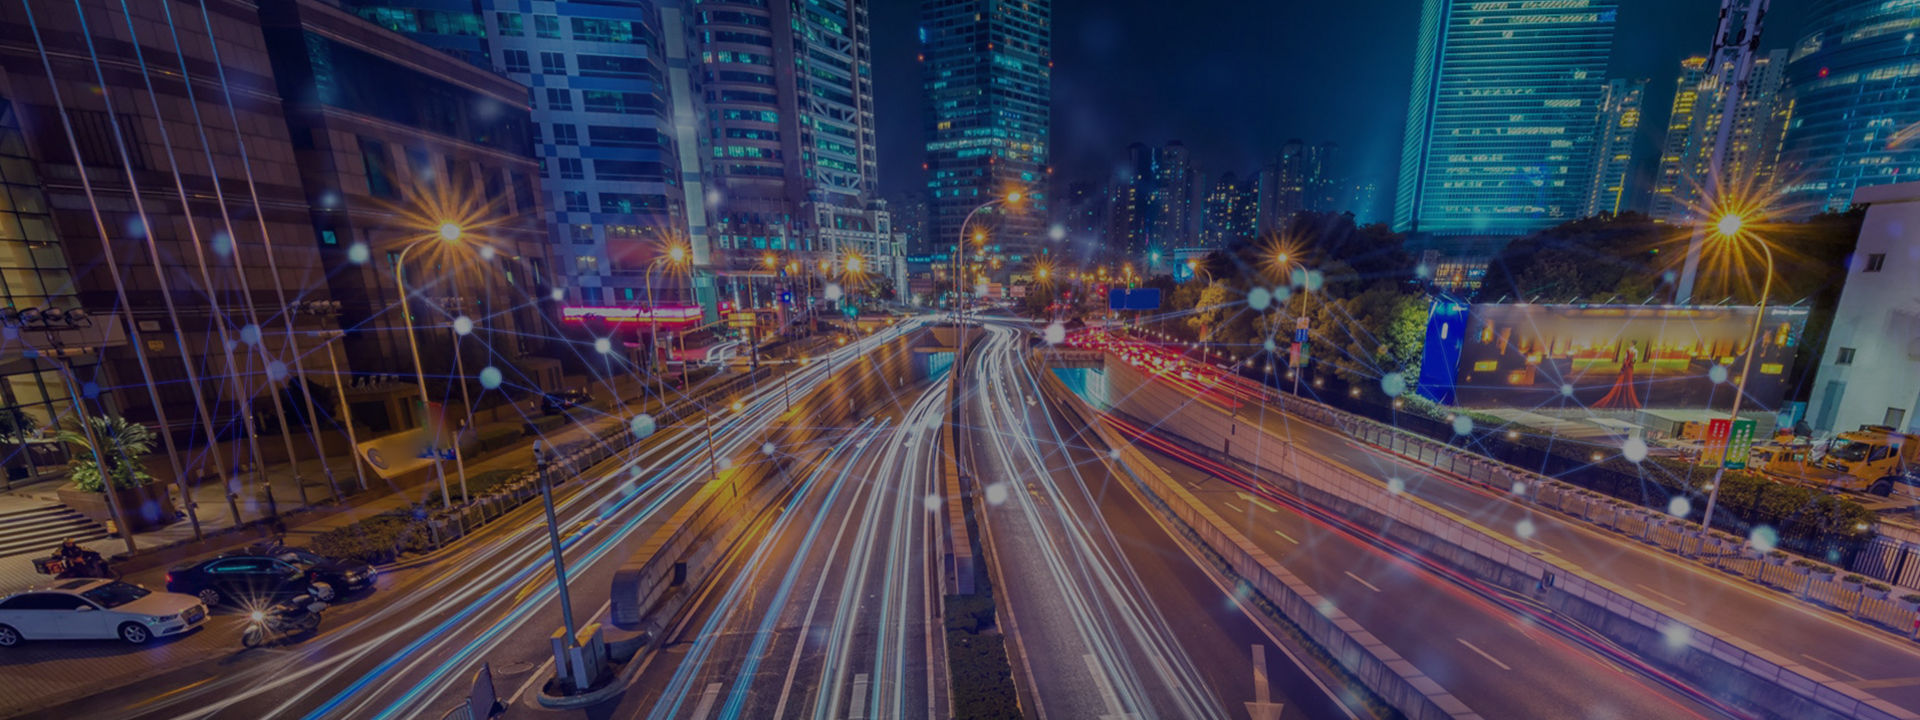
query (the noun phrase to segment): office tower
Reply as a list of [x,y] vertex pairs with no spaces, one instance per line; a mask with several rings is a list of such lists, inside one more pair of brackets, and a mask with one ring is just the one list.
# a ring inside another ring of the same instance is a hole
[[1108,238],[1111,252],[1129,258],[1144,255],[1152,241],[1152,190],[1156,177],[1154,152],[1142,143],[1131,143],[1127,149],[1127,158],[1114,178],[1111,195]]
[[1254,237],[1256,232],[1258,205],[1258,178],[1254,175],[1240,180],[1231,172],[1224,174],[1210,186],[1204,198],[1204,224],[1200,238],[1202,246],[1218,248]]
[[892,239],[890,214],[877,196],[877,169],[868,10],[865,0],[805,5],[731,0],[698,3],[688,17],[695,37],[695,94],[703,101],[706,124],[700,140],[712,206],[708,211],[723,274],[760,270],[766,257],[776,257],[776,267],[795,261],[817,273],[821,260],[835,267],[856,256],[869,260],[901,254]]
[[1641,118],[1642,101],[1647,80],[1614,79],[1607,83],[1599,107],[1598,138],[1593,153],[1592,173],[1587,200],[1582,215],[1617,214],[1625,207],[1627,177],[1631,167],[1634,145]]
[[1058,226],[1064,233],[1054,253],[1064,262],[1075,265],[1085,265],[1104,260],[1109,256],[1107,234],[1111,212],[1110,207],[1111,193],[1105,184],[1091,182],[1072,182],[1058,199],[1054,206]]
[[[700,205],[699,174],[683,172],[689,152],[673,122],[676,98],[669,88],[668,50],[680,44],[683,30],[663,27],[663,12],[677,12],[675,3],[604,3],[564,0],[525,9],[513,0],[339,0],[343,7],[359,17],[527,86],[532,113],[532,136],[544,189],[544,222],[574,300],[589,305],[643,302],[649,266],[666,243],[690,243],[697,264],[705,264],[708,250],[702,223],[691,222]],[[655,274],[654,283],[681,299],[687,276]]]
[[1594,129],[1614,32],[1616,5],[1609,0],[1570,0],[1532,3],[1426,0],[1421,18],[1395,214],[1395,229],[1441,236],[1511,237],[1576,218],[1586,203]]
[[1355,225],[1362,226],[1389,220],[1380,214],[1378,194],[1378,183],[1371,181],[1356,181],[1349,184],[1348,200],[1345,210],[1353,214]]
[[[1707,188],[1710,157],[1717,139],[1727,90],[1733,83],[1736,65],[1730,58],[1717,69],[1709,68],[1705,57],[1695,57],[1684,60],[1657,176],[1651,215],[1659,221],[1684,222],[1705,203],[1701,193]],[[1780,102],[1787,50],[1777,50],[1756,59],[1736,101],[1728,145],[1720,172],[1721,179],[1732,179],[1730,186],[1744,191],[1765,192],[1770,186],[1787,111]]]
[[1051,0],[1006,3],[989,0],[922,0],[919,30],[926,106],[928,182],[930,227],[937,238],[958,238],[965,218],[978,206],[1012,191],[1024,194],[1021,202],[988,218],[990,245],[1013,266],[1025,263],[1042,248],[1050,198],[1049,137]]
[[1805,32],[1793,46],[1786,73],[1791,114],[1778,164],[1783,206],[1796,214],[1846,210],[1860,187],[1913,180],[1920,176],[1920,93],[1914,92],[1914,67],[1920,63],[1920,42],[1916,42],[1916,28],[1920,28],[1920,4],[1856,0],[1825,0],[1814,4]]
[[1188,244],[1192,238],[1190,229],[1192,225],[1196,179],[1189,152],[1180,141],[1171,141],[1154,153],[1152,167],[1152,181],[1148,194],[1150,225],[1149,254],[1156,250],[1164,252]]

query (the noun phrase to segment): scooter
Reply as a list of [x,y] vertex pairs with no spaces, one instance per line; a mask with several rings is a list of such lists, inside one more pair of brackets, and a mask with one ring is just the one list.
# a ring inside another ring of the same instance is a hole
[[99,553],[89,550],[83,550],[79,558],[70,558],[57,553],[43,558],[36,558],[32,561],[37,573],[48,575],[52,575],[59,579],[82,578],[95,578],[118,579],[118,575],[112,571],[108,563]]
[[258,647],[270,640],[297,635],[306,635],[317,631],[321,621],[321,611],[327,607],[326,603],[312,600],[308,595],[299,595],[289,599],[249,613],[248,626],[242,630],[241,641],[246,648]]

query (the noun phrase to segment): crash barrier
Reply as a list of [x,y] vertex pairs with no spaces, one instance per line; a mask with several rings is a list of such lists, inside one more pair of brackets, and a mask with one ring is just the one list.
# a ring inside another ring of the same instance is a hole
[[[1536,596],[1555,611],[1582,624],[1634,654],[1738,702],[1743,709],[1768,717],[1892,719],[1920,717],[1737,638],[1725,638],[1643,604],[1626,590],[1514,542],[1501,535],[1388,488],[1366,476],[1274,434],[1263,432],[1152,378],[1112,355],[1106,369],[1115,387],[1131,388],[1129,393],[1116,393],[1115,413],[1134,418],[1151,418],[1158,434],[1185,441],[1195,451],[1273,473],[1270,481],[1279,489],[1368,526],[1385,537],[1419,548],[1423,553],[1486,582]],[[1226,443],[1241,428],[1249,428],[1259,440]]]
[[483,662],[476,671],[467,695],[458,706],[451,708],[442,716],[442,720],[484,720],[492,717],[501,710],[494,687],[490,664]]
[[1045,368],[1049,363],[1030,362],[1046,391],[1060,407],[1101,438],[1108,447],[1117,449],[1137,488],[1158,502],[1147,503],[1191,534],[1187,537],[1220,557],[1228,573],[1254,591],[1358,681],[1410,720],[1466,719],[1481,717],[1293,574],[1244,535],[1231,522],[1218,516],[1137,450],[1134,444],[1099,421],[1097,413]]

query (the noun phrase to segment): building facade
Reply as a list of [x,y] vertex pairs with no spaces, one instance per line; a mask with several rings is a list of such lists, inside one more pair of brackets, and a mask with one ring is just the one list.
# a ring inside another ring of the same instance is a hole
[[[959,238],[965,218],[978,206],[1012,192],[1022,193],[1022,201],[987,218],[994,250],[1009,269],[1030,266],[1043,250],[1050,197],[1051,0],[1012,3],[989,0],[922,0],[919,30],[927,125],[926,164],[930,230],[936,239]],[[936,240],[936,245],[949,245],[957,240]]]
[[1425,0],[1421,18],[1395,214],[1395,229],[1440,235],[1515,236],[1575,218],[1586,206],[1595,124],[1614,34],[1617,5],[1607,0],[1570,0],[1538,3]]
[[[1710,159],[1717,141],[1726,94],[1734,83],[1735,67],[1726,61],[1715,71],[1703,56],[1684,60],[1657,173],[1650,215],[1664,222],[1684,222],[1704,204],[1703,193],[1709,187]],[[1779,50],[1756,58],[1738,99],[1729,131],[1727,151],[1718,177],[1728,183],[1729,192],[1765,193],[1771,186],[1781,138],[1790,110],[1781,102],[1787,51]]]
[[1913,279],[1920,276],[1920,241],[1911,230],[1920,226],[1920,182],[1862,187],[1850,200],[1868,206],[1815,381],[1814,393],[1809,404],[1809,425],[1818,431],[1848,431],[1864,425],[1886,425],[1908,433],[1920,433],[1920,288]]
[[1641,119],[1643,98],[1647,80],[1614,79],[1606,85],[1598,110],[1599,114],[1597,143],[1593,151],[1592,176],[1589,182],[1588,199],[1582,215],[1617,214],[1626,209],[1628,176],[1633,163],[1633,150]]
[[1792,47],[1786,70],[1791,115],[1781,153],[1779,189],[1785,205],[1797,214],[1846,210],[1859,188],[1913,180],[1920,171],[1920,142],[1915,142],[1916,128],[1920,128],[1920,94],[1913,89],[1920,80],[1920,42],[1916,42],[1916,29],[1920,27],[1920,4],[1874,0],[1824,0],[1814,3],[1806,31]]
[[1210,186],[1204,198],[1204,226],[1200,237],[1202,245],[1212,248],[1221,248],[1230,243],[1244,241],[1255,237],[1256,233],[1259,206],[1258,177],[1239,179],[1230,172],[1222,175]]

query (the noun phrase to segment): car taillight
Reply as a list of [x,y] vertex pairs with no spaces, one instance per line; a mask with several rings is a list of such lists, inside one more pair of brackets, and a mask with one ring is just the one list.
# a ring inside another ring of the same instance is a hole
[[175,581],[170,571],[165,574],[165,582],[170,585]]

